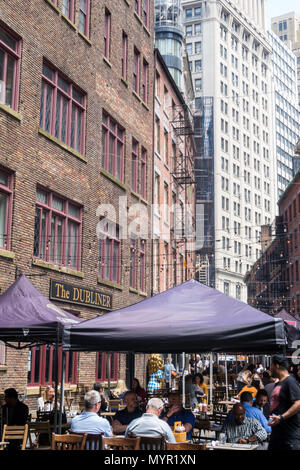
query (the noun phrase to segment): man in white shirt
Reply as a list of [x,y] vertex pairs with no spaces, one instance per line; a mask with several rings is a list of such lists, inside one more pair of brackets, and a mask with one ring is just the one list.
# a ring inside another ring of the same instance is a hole
[[164,421],[159,418],[159,417],[164,406],[163,402],[158,398],[153,398],[148,401],[146,412],[141,417],[134,420],[129,424],[126,430],[125,437],[128,437],[132,435],[139,436],[149,436],[158,437],[163,436],[167,442],[174,443],[176,442],[175,438],[171,429],[169,425]]
[[99,416],[98,414],[101,404],[101,398],[99,393],[95,390],[91,390],[86,393],[84,397],[85,409],[80,415],[78,415],[72,419],[71,427],[71,431],[78,433],[98,434],[103,433],[105,437],[110,437],[112,433],[110,425],[107,419]]

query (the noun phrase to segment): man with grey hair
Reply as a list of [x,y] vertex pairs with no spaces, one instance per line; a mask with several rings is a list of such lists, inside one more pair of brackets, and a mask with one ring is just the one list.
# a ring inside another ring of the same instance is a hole
[[98,416],[99,409],[101,405],[101,398],[99,393],[95,390],[91,390],[86,393],[84,397],[85,411],[78,415],[72,419],[71,427],[71,431],[79,433],[98,434],[103,433],[105,437],[110,437],[112,433],[108,420],[102,417]]
[[141,417],[134,420],[129,424],[126,430],[125,437],[132,435],[139,436],[145,436],[158,437],[163,436],[167,442],[175,443],[176,441],[171,429],[169,425],[165,422],[159,418],[164,405],[162,400],[158,398],[152,398],[147,402],[146,412]]

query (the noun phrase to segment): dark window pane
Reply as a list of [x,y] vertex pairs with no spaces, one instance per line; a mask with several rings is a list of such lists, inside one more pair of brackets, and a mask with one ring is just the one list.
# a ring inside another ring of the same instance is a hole
[[36,346],[35,349],[35,356],[34,375],[34,383],[40,383],[40,360],[41,350],[41,346]]

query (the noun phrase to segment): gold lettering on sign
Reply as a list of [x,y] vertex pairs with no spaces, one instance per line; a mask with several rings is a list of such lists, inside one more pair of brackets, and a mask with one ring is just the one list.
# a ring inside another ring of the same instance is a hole
[[94,293],[95,292],[91,291],[91,304],[94,305],[95,305],[95,301],[93,300],[94,298]]
[[86,296],[85,297],[85,302],[87,303],[91,303],[91,298],[90,300],[91,294],[91,292],[87,290],[85,292]]
[[83,304],[84,302],[83,289],[80,288],[80,300]]
[[78,301],[79,299],[79,289],[77,287],[73,287],[73,299],[74,301]]

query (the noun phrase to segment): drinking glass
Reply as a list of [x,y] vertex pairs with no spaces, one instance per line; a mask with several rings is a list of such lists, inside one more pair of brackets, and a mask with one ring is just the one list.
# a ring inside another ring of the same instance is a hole
[[220,433],[219,437],[218,441],[219,439],[219,444],[222,445],[224,445],[226,442],[226,434],[224,433]]

